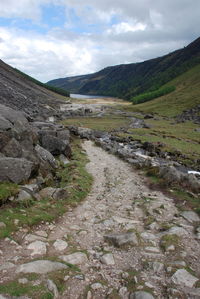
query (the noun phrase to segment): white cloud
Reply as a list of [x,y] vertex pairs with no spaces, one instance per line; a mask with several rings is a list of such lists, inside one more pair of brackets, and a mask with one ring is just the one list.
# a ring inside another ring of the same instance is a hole
[[[12,65],[43,81],[45,81],[56,78],[93,72],[109,65],[141,61],[163,55],[174,50],[186,45],[199,35],[200,20],[199,16],[200,6],[200,0],[130,0],[102,0],[100,1],[88,0],[0,0],[0,17],[13,17],[30,19],[42,25],[42,10],[46,4],[52,4],[63,5],[63,11],[66,12],[66,28],[51,28],[49,32],[45,33],[32,32],[15,28],[15,24],[11,27],[0,27],[0,58]],[[73,10],[75,17],[71,14]],[[80,21],[76,23],[76,18]],[[83,31],[87,28],[86,32]]]

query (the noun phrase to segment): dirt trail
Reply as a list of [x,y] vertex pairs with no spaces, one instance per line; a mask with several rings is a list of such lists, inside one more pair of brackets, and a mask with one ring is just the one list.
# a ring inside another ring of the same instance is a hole
[[[172,199],[166,197],[160,192],[149,190],[144,181],[131,166],[116,157],[93,145],[91,141],[85,141],[83,147],[90,159],[87,168],[94,178],[93,188],[85,201],[76,208],[69,211],[54,225],[43,224],[31,233],[36,237],[43,232],[42,242],[48,245],[46,254],[40,253],[32,256],[32,259],[41,259],[46,260],[50,257],[56,257],[78,266],[82,272],[78,273],[71,271],[60,278],[64,287],[59,292],[59,296],[54,289],[54,298],[63,298],[76,299],[129,298],[131,292],[136,291],[147,290],[156,298],[200,298],[200,290],[195,284],[200,275],[200,245],[194,233],[194,227],[196,223],[187,220],[181,216]],[[11,278],[18,277],[16,273],[20,265],[29,261],[31,251],[26,248],[33,241],[25,231],[17,234],[16,239],[20,240],[20,246],[7,240],[1,241],[0,246],[2,253],[1,263],[11,262],[15,265],[9,269],[4,268],[0,273],[1,282],[5,282]],[[68,246],[63,251],[60,243],[57,248],[53,244],[57,239],[66,241]],[[56,282],[50,274],[43,274],[36,280],[39,283],[49,278]],[[120,240],[125,240],[127,244],[115,246]],[[6,241],[12,250],[8,251],[5,245]],[[26,274],[20,274],[23,279]],[[103,236],[108,236],[106,240]],[[111,243],[107,243],[109,238]]]

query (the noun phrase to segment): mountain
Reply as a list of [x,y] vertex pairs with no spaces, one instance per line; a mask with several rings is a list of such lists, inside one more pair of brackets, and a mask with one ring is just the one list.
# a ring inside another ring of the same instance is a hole
[[200,63],[200,37],[186,47],[175,51],[164,56],[138,63],[125,64],[109,67],[93,74],[65,78],[49,81],[48,84],[54,86],[61,87],[70,91],[70,92],[84,94],[113,96],[130,100],[134,96],[144,92],[154,90]]
[[36,117],[38,115],[46,117],[57,113],[56,108],[58,108],[61,103],[64,103],[63,97],[45,88],[45,85],[38,81],[17,70],[0,60],[0,103],[9,107],[16,110],[22,110],[28,115]]

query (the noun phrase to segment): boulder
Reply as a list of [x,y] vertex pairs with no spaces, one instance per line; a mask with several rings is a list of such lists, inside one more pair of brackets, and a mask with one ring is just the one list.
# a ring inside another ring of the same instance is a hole
[[12,138],[6,145],[2,150],[2,152],[5,156],[10,157],[17,158],[22,156],[22,148],[19,142],[14,138]]
[[4,182],[8,181],[10,182],[17,183],[18,184],[28,180],[29,179],[34,168],[33,165],[33,163],[23,158],[11,158],[5,157],[7,158],[0,158],[0,170],[1,168],[0,177],[0,181],[4,181]]
[[42,198],[51,198],[57,200],[62,200],[67,198],[68,196],[68,194],[66,190],[62,188],[57,188],[47,187],[43,189],[39,192],[39,193]]
[[47,260],[38,260],[36,261],[35,261],[20,265],[17,269],[16,272],[19,273],[32,273],[45,274],[51,272],[66,269],[69,267],[67,265],[59,262],[54,262]]
[[172,279],[171,277],[173,283],[184,287],[188,287],[192,288],[199,279],[188,272],[184,269],[179,269],[173,274]]
[[129,297],[129,299],[154,299],[154,298],[150,293],[143,291],[136,291],[138,292],[131,293]]
[[70,157],[71,155],[71,149],[68,141],[64,141],[56,137],[50,135],[46,135],[42,137],[41,143],[42,147],[43,147],[48,150],[48,151],[54,155],[58,155],[63,154],[67,157]]
[[84,253],[80,252],[76,252],[68,255],[64,255],[59,257],[60,259],[67,263],[78,265],[82,264],[87,262],[88,258],[87,260],[87,255]]
[[136,234],[133,232],[128,232],[126,233],[113,234],[105,235],[104,238],[105,240],[113,244],[114,246],[119,247],[126,245],[138,245],[138,240]]
[[43,162],[47,162],[51,167],[55,169],[56,168],[58,167],[56,160],[50,152],[39,145],[38,144],[35,148],[35,150],[39,159]]

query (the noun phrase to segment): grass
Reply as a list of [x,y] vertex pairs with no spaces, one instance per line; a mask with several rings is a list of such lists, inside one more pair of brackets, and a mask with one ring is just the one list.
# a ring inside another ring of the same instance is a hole
[[162,96],[170,93],[174,91],[175,91],[176,88],[173,86],[166,86],[164,87],[160,87],[159,89],[146,93],[140,94],[136,96],[135,96],[130,100],[132,101],[134,105],[146,102]]
[[[85,198],[90,190],[92,183],[92,178],[90,174],[89,175],[85,169],[85,166],[88,160],[85,154],[83,153],[82,148],[78,139],[74,139],[72,144],[72,148],[73,156],[71,162],[65,167],[60,167],[60,168],[57,174],[57,180],[61,182],[59,182],[60,187],[67,187],[68,192],[69,196],[65,200],[59,201],[52,200],[46,199],[39,201],[32,201],[27,204],[22,203],[14,206],[10,205],[4,205],[0,211],[0,217],[1,221],[5,223],[6,227],[0,228],[0,238],[9,237],[11,233],[19,229],[20,226],[30,227],[39,223],[43,221],[46,222],[51,222],[59,216],[63,214],[67,211],[68,207],[76,204]],[[16,218],[20,222],[16,226]]]
[[19,189],[18,185],[17,184],[9,183],[0,183],[0,205],[6,202],[6,201],[9,197],[14,196],[18,193]]
[[118,128],[121,127],[127,126],[130,122],[130,121],[131,120],[124,117],[120,117],[108,116],[106,117],[101,117],[103,118],[95,117],[90,117],[80,118],[82,117],[76,118],[69,118],[63,121],[62,120],[62,124],[67,125],[74,125],[86,128],[94,129],[95,130],[106,131],[108,132]]
[[53,298],[52,294],[48,292],[47,291],[46,287],[43,285],[34,286],[30,283],[28,283],[25,285],[23,285],[15,281],[11,281],[2,285],[0,285],[0,294],[8,294],[12,296],[21,296],[25,295],[34,296],[33,298],[47,299],[49,299]]
[[160,245],[163,250],[166,251],[169,246],[173,245],[175,248],[176,249],[179,244],[180,240],[180,239],[177,235],[173,234],[167,234],[163,236],[162,237],[160,241]]
[[142,142],[149,142],[153,143],[157,146],[159,146],[160,150],[164,152],[169,152],[172,156],[175,155],[177,160],[189,166],[195,165],[196,167],[197,162],[200,158],[200,143],[199,132],[195,131],[199,126],[191,122],[187,122],[180,124],[173,124],[171,120],[159,119],[161,120],[150,119],[145,122],[150,125],[149,129],[144,128],[138,129],[129,129],[127,133],[117,133],[116,135],[123,137],[131,137]]
[[200,99],[200,65],[197,66],[177,77],[173,80],[169,82],[164,86],[168,87],[171,86],[175,86],[176,90],[169,94],[158,98],[146,103],[135,105],[136,106],[131,105],[123,108],[124,110],[141,112],[146,113],[155,113],[164,116],[173,117],[183,112],[183,110],[189,109],[199,104],[200,102],[199,97]]

